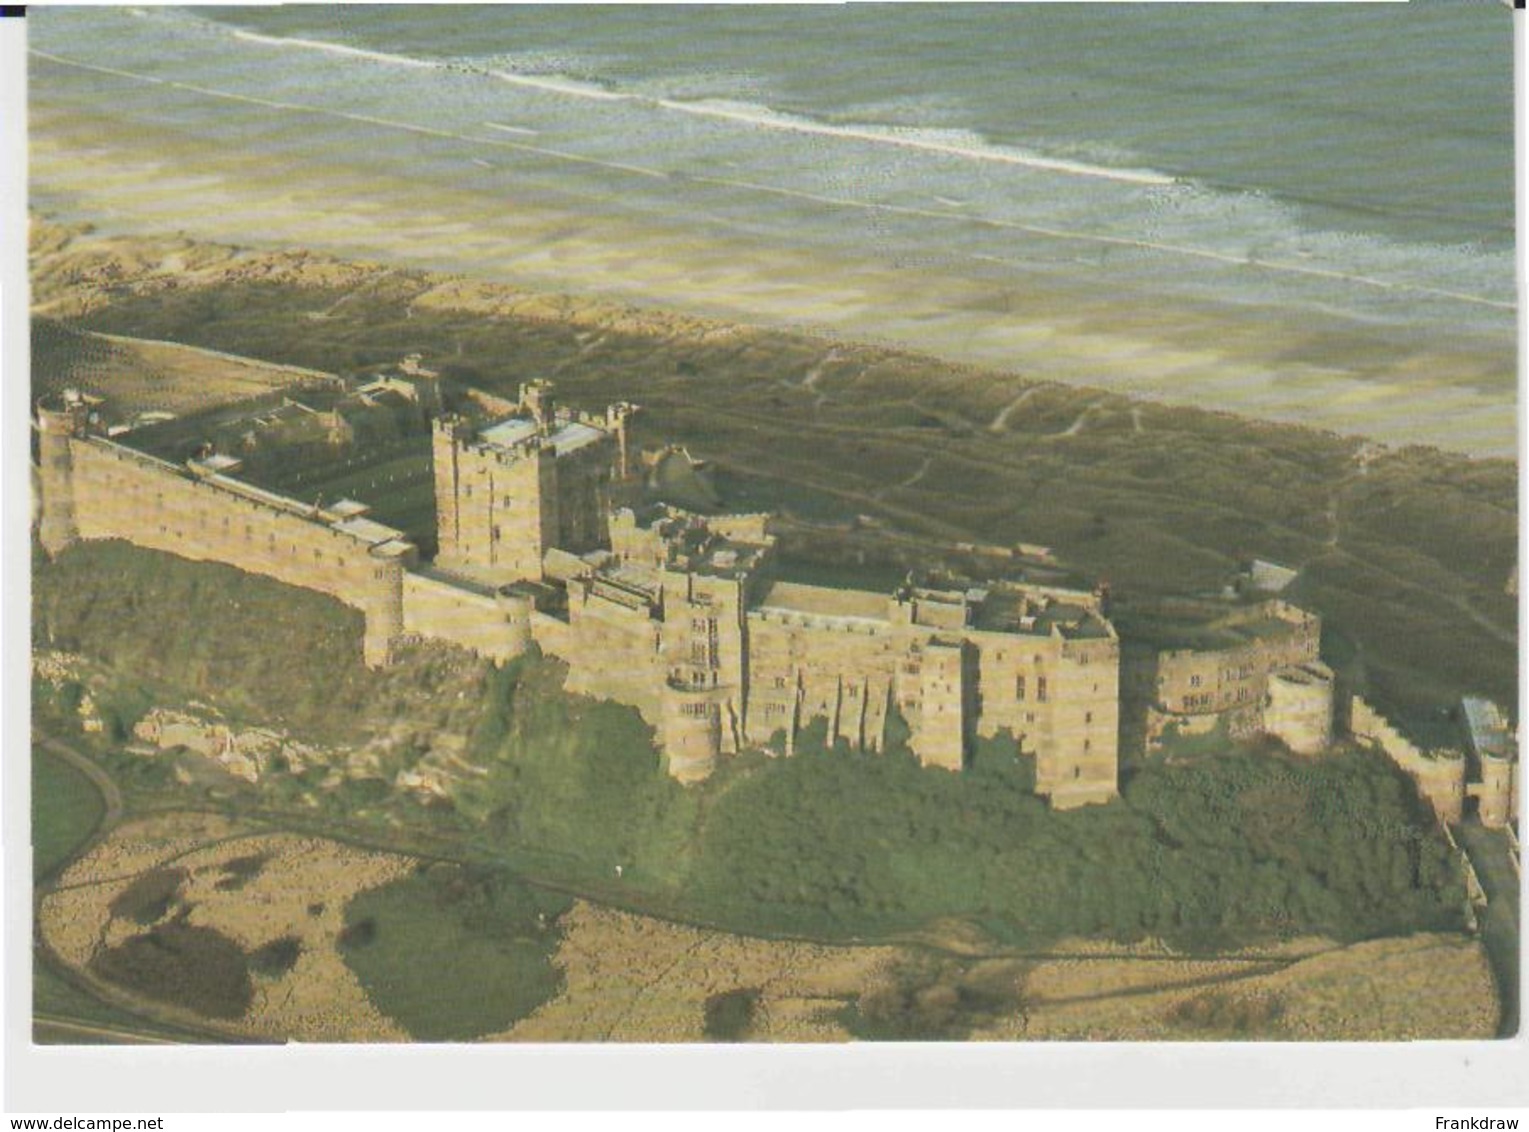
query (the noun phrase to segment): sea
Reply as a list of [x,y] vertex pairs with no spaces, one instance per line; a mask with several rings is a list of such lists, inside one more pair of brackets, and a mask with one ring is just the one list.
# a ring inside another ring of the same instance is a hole
[[[491,198],[552,200],[701,239],[796,248],[825,260],[868,254],[907,271],[1012,285],[1044,275],[1099,294],[1117,288],[1182,301],[1344,321],[1416,337],[1474,338],[1512,355],[1516,339],[1512,12],[1497,0],[1416,0],[1408,4],[1000,4],[364,6],[32,8],[33,88],[110,101],[115,112],[292,167],[337,160],[375,164]],[[1511,406],[1514,366],[1506,365],[1495,393]],[[376,128],[364,146],[354,140],[358,123]]]

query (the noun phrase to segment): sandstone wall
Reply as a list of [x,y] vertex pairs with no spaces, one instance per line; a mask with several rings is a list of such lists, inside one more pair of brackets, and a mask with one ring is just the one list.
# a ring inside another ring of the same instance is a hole
[[367,620],[362,648],[368,664],[387,663],[393,641],[404,632],[402,590],[404,568],[413,558],[378,558],[365,541],[310,518],[277,497],[243,492],[192,476],[171,465],[96,437],[70,440],[75,522],[81,539],[119,538],[191,559],[220,562],[329,595],[362,610]]
[[[857,624],[756,608],[748,614],[748,675],[747,738],[761,745],[782,729],[789,737],[818,717],[827,722],[829,744],[842,737],[853,745],[875,751],[883,748],[888,707],[893,697],[898,669],[908,650],[909,641],[893,632],[890,625]],[[916,698],[904,704],[905,714],[919,711]]]
[[509,606],[503,601],[428,575],[410,572],[403,577],[403,622],[405,632],[452,643],[488,659],[503,662],[521,654],[531,639],[529,609]]
[[1291,751],[1302,754],[1314,754],[1323,751],[1331,743],[1333,722],[1333,675],[1324,665],[1308,665],[1298,668],[1277,670],[1269,676],[1267,702],[1264,713],[1263,730],[1281,740]]
[[1463,817],[1466,763],[1462,752],[1450,750],[1425,752],[1403,736],[1367,702],[1357,696],[1352,699],[1349,728],[1355,737],[1373,743],[1414,780],[1420,794],[1431,806],[1441,821],[1450,824],[1458,823]]
[[1318,661],[1320,648],[1320,618],[1282,602],[1270,602],[1253,609],[1282,620],[1284,628],[1221,650],[1171,650],[1158,653],[1156,672],[1156,703],[1167,711],[1185,713],[1221,712],[1265,702],[1268,674],[1275,669]]

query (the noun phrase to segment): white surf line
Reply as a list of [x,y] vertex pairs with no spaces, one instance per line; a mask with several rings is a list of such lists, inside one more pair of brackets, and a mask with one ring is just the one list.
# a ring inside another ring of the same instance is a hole
[[1078,162],[899,135],[871,129],[826,124],[740,108],[642,96],[610,90],[574,80],[458,65],[442,60],[425,60],[306,38],[269,36],[237,29],[232,37],[248,42],[280,48],[292,47],[369,61],[425,69],[482,74],[510,84],[551,93],[600,101],[625,101],[684,114],[738,122],[758,128],[841,138],[1043,170],[1050,172],[1156,186],[1175,185],[1176,178],[1151,171],[1106,168]]
[[293,112],[340,119],[430,136],[513,150],[663,180],[670,179],[664,172],[626,164],[597,159],[550,148],[491,138],[484,138],[361,114],[238,94],[71,59],[34,48],[28,48],[28,54],[62,65],[192,92],[215,98]]
[[675,112],[739,122],[759,128],[821,136],[830,136],[978,160],[1012,165],[1071,175],[1092,177],[1142,185],[1169,186],[1178,183],[1175,177],[1148,171],[1108,168],[1026,154],[941,142],[853,127],[821,124],[805,119],[795,119],[700,103],[691,103],[669,99],[655,99],[652,104]]
[[526,136],[538,136],[540,131],[534,129],[507,125],[500,123],[484,121],[480,124],[486,128],[511,134]]
[[[1379,289],[1429,295],[1515,312],[1516,304],[1450,290],[1277,261],[1250,258],[1195,247],[1052,228],[979,216],[874,202],[859,201],[733,179],[687,175],[687,181],[727,186],[840,207],[947,220],[962,220],[991,227],[1068,240],[1157,251],[1233,265],[1351,282]],[[398,121],[227,92],[83,62],[29,47],[28,54],[67,66],[198,93],[217,98],[296,112],[341,119],[437,137],[505,148],[661,180],[671,179],[665,172],[617,162],[606,161],[544,147],[456,133]],[[1007,264],[999,257],[978,255],[972,258]]]

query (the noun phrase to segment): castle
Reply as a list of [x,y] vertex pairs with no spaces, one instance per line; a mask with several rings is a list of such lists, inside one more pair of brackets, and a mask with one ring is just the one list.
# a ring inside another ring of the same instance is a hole
[[1058,809],[1108,801],[1118,793],[1122,693],[1145,704],[1148,746],[1168,732],[1270,733],[1305,754],[1326,748],[1334,731],[1334,679],[1318,658],[1321,619],[1281,600],[1222,610],[1214,645],[1152,652],[1146,663],[1126,664],[1103,594],[1011,581],[981,583],[913,575],[891,593],[803,584],[783,578],[769,515],[699,515],[661,504],[619,503],[634,472],[629,431],[637,407],[620,402],[595,415],[562,408],[547,382],[524,383],[514,401],[467,390],[474,417],[444,410],[434,377],[411,359],[387,394],[418,398],[429,422],[439,552],[428,562],[405,533],[373,520],[355,500],[307,504],[238,479],[239,458],[205,451],[177,465],[105,436],[78,395],[37,409],[41,544],[51,554],[79,539],[119,538],[189,558],[218,561],[331,595],[364,614],[363,657],[370,666],[388,665],[402,642],[445,640],[502,663],[535,646],[567,663],[569,690],[631,705],[655,728],[669,773],[686,784],[706,779],[724,756],[753,747],[790,754],[805,728],[822,726],[828,742],[878,752],[897,735],[925,766],[960,771],[978,739],[999,739],[1035,761],[1035,790]]

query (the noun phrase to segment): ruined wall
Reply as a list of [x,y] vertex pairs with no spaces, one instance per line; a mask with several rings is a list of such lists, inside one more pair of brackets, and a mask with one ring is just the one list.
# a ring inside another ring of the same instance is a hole
[[81,539],[118,538],[194,560],[216,561],[329,595],[360,609],[366,617],[362,651],[368,665],[386,664],[390,658],[392,642],[404,632],[402,589],[405,566],[413,564],[413,556],[378,558],[363,541],[274,502],[269,502],[193,477],[168,464],[99,438],[70,439],[75,522]]
[[1425,752],[1403,736],[1377,711],[1360,697],[1354,696],[1350,712],[1350,729],[1355,738],[1372,743],[1414,780],[1420,796],[1428,802],[1440,820],[1450,825],[1462,820],[1466,788],[1466,762],[1462,752],[1451,749]]

